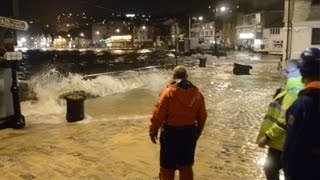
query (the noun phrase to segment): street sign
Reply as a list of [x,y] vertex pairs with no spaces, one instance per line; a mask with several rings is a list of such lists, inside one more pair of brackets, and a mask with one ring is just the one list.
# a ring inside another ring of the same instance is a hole
[[27,31],[29,27],[28,23],[25,21],[13,19],[1,16],[0,17],[0,26],[3,27],[15,29],[20,30]]
[[7,52],[4,54],[4,58],[9,61],[16,60],[22,60],[22,56],[23,57],[21,52]]

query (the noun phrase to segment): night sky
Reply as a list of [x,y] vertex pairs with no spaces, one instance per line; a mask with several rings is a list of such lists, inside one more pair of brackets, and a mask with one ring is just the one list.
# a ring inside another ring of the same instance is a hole
[[[198,11],[200,12],[207,9],[209,5],[213,3],[213,0],[20,0],[21,6],[21,17],[34,17],[49,20],[55,17],[58,13],[71,11],[74,12],[90,12],[98,16],[100,15],[109,14],[113,12],[122,12],[143,13],[162,14],[187,11]],[[233,3],[237,2],[246,6],[253,6],[262,9],[266,7],[271,4],[276,7],[281,7],[280,4],[283,4],[283,0],[225,0]],[[222,0],[218,1],[222,3]]]
[[209,3],[208,0],[193,0],[195,1],[187,0],[46,0],[48,1],[40,0],[25,0],[21,1],[22,11],[27,15],[31,14],[36,15],[51,12],[55,13],[58,12],[71,9],[72,10],[89,10],[93,9],[97,11],[142,11],[147,12],[158,13],[173,12],[177,10],[181,10],[191,8],[193,9],[206,7]]

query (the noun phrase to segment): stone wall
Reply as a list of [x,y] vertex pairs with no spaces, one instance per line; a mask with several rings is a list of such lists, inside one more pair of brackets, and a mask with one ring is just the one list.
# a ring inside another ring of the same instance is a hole
[[[291,6],[290,10],[290,14],[292,21],[292,22],[311,21],[320,20],[320,5],[318,4],[312,4],[312,0],[290,0]],[[284,17],[284,22],[287,22],[288,20],[288,6],[289,0],[286,0],[285,2]]]

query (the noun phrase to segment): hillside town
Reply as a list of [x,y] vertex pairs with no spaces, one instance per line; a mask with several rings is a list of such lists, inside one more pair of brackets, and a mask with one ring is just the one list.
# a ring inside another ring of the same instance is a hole
[[[320,20],[319,1],[315,0],[304,1],[296,0],[289,9],[289,0],[286,0],[282,10],[278,7],[271,9],[264,9],[250,13],[247,8],[227,1],[208,7],[207,12],[193,12],[186,15],[179,14],[165,15],[160,15],[129,13],[125,12],[117,13],[113,12],[104,16],[91,15],[85,11],[76,13],[67,11],[57,15],[54,22],[45,24],[38,19],[30,18],[28,21],[31,29],[27,32],[18,32],[17,37],[17,48],[27,48],[31,49],[42,48],[96,48],[119,49],[133,49],[150,48],[175,49],[180,52],[190,52],[214,49],[216,45],[219,48],[240,50],[242,49],[271,54],[288,54],[287,51],[291,51],[292,56],[303,47],[308,47],[312,45],[319,46],[319,34]],[[287,36],[292,43],[287,48]]]

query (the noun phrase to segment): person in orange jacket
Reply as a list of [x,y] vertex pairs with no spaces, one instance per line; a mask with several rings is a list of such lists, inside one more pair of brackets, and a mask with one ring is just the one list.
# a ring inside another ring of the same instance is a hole
[[181,180],[193,180],[193,171],[192,167],[194,162],[194,158],[197,139],[199,138],[204,128],[207,116],[207,111],[206,111],[204,98],[197,87],[187,80],[188,75],[185,66],[176,66],[173,71],[173,81],[167,85],[167,88],[160,93],[159,99],[153,111],[153,114],[150,120],[149,135],[152,142],[156,144],[158,135],[159,128],[161,127],[160,142],[160,171],[159,176],[160,180],[173,180],[174,178],[175,170],[179,169],[179,175]]

